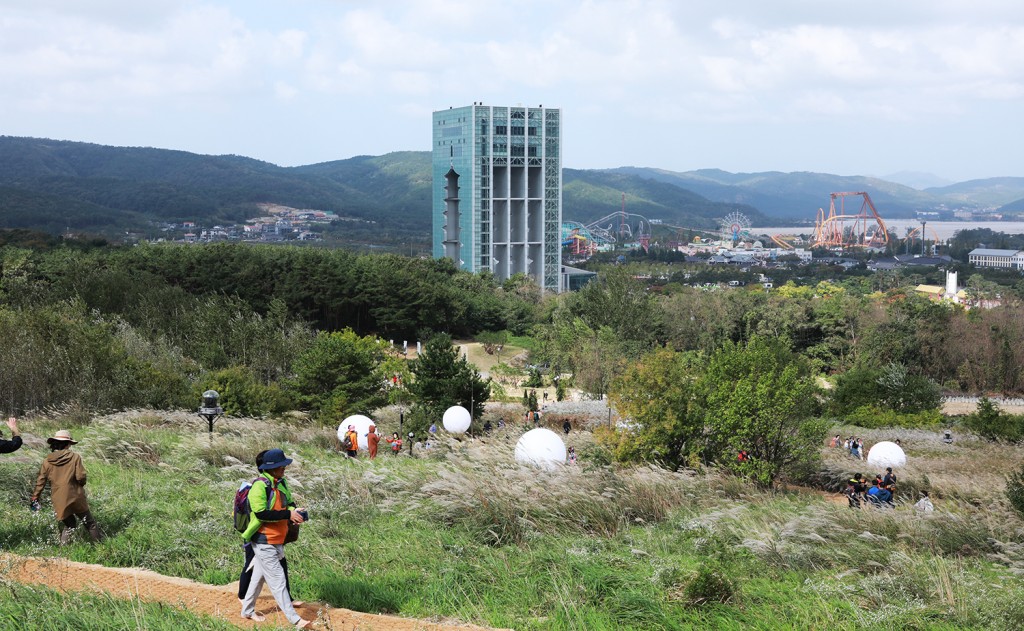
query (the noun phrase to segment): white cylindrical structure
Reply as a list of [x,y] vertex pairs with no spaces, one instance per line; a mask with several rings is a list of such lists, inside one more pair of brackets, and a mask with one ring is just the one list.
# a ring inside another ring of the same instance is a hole
[[515,460],[520,463],[538,466],[549,470],[565,463],[567,454],[564,442],[555,432],[545,428],[536,428],[525,433],[518,441],[515,450]]
[[447,431],[453,434],[463,434],[469,429],[472,419],[470,412],[461,406],[452,406],[445,411],[443,415],[442,424]]

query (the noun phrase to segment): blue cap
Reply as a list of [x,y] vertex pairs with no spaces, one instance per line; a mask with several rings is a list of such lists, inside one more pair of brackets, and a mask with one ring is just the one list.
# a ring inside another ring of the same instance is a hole
[[290,465],[293,461],[285,457],[283,450],[277,448],[268,450],[264,455],[263,462],[257,469],[261,471],[266,471],[278,468],[278,467]]

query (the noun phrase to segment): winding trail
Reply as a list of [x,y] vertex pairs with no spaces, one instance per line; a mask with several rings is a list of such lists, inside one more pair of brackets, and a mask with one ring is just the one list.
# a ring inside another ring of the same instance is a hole
[[[242,619],[237,594],[237,584],[218,586],[207,585],[180,578],[164,576],[148,570],[133,568],[113,568],[70,561],[62,558],[25,557],[11,554],[0,554],[0,576],[24,584],[42,585],[61,592],[88,591],[105,592],[116,598],[133,599],[180,607],[191,612],[220,618],[239,627],[248,628],[276,625],[290,627],[266,589],[258,601],[256,611],[267,616],[266,622],[256,623]],[[321,603],[307,603],[296,610],[305,618],[316,621],[314,628],[350,631],[493,631],[488,628],[451,621],[428,621],[364,613],[334,607]]]

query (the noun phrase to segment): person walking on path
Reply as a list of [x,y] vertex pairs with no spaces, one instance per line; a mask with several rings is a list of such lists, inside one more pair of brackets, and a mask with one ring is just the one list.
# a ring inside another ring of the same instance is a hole
[[11,453],[20,449],[23,443],[17,424],[16,418],[12,416],[7,419],[7,425],[10,429],[12,433],[12,440],[7,440],[0,437],[0,453]]
[[268,476],[270,488],[262,478],[254,481],[248,495],[252,517],[249,526],[242,535],[244,541],[251,543],[253,554],[253,572],[249,587],[243,599],[241,617],[258,622],[266,618],[255,612],[255,604],[264,584],[268,585],[278,606],[289,622],[300,628],[308,628],[313,623],[304,619],[296,612],[288,592],[286,577],[282,564],[284,557],[284,546],[288,531],[289,523],[300,524],[305,520],[296,507],[284,478],[285,468],[294,461],[285,457],[283,450],[275,448],[267,451],[259,470]]
[[61,430],[47,440],[52,452],[43,460],[31,498],[32,508],[37,510],[39,497],[49,482],[52,504],[56,517],[61,523],[60,544],[64,545],[69,542],[79,519],[84,521],[93,542],[99,542],[103,537],[98,525],[90,511],[84,487],[87,480],[87,474],[80,455],[70,450],[70,446],[76,444],[68,430]]
[[346,437],[349,441],[349,445],[346,451],[347,456],[351,458],[356,458],[358,454],[358,434],[355,429],[355,425],[349,425],[346,433]]
[[367,439],[367,447],[370,460],[375,459],[377,454],[379,441],[380,441],[380,435],[375,432],[375,425],[370,425],[368,433],[366,437]]
[[[253,561],[254,555],[251,542],[243,542],[244,563],[239,580],[238,598],[240,602],[244,602],[244,599],[250,585],[253,572]],[[281,564],[285,578],[286,588],[290,596],[290,584],[288,574],[287,560],[283,557]],[[265,456],[268,450],[263,450],[257,454],[255,461],[257,469],[263,464]],[[293,607],[298,607],[304,604],[302,601],[293,601],[292,602]]]

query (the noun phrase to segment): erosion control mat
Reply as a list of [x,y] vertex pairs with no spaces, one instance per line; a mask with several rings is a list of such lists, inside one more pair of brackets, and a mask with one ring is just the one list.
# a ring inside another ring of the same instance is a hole
[[[133,568],[112,568],[69,561],[62,558],[37,558],[3,554],[0,558],[0,576],[20,583],[42,585],[61,592],[78,591],[104,592],[118,598],[132,598],[179,607],[195,613],[218,617],[241,627],[290,626],[265,587],[255,610],[268,617],[262,624],[241,619],[236,585],[218,586],[205,585],[181,578],[164,576],[148,570]],[[350,631],[489,631],[484,627],[457,623],[425,621],[357,612],[318,603],[307,603],[296,610],[305,618],[316,622],[314,628]]]

